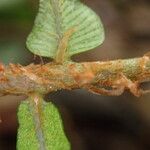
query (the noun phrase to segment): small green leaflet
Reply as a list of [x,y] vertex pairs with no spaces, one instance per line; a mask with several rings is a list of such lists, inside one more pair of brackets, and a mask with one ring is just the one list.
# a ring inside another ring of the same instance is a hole
[[[28,37],[27,40],[27,46],[30,51],[37,55],[43,56],[46,57],[50,57],[54,59],[57,57],[58,51],[60,51],[60,49],[64,49],[61,51],[65,51],[65,57],[71,57],[72,55],[80,53],[94,48],[100,45],[104,40],[104,29],[100,19],[98,15],[92,10],[78,0],[40,0],[39,7],[39,11],[37,17],[36,17],[34,26],[32,31]],[[73,32],[71,31],[74,30]]]
[[[29,101],[24,101],[26,102],[22,102],[19,108],[18,114],[19,126],[17,140],[17,150],[70,150],[70,144],[63,130],[63,127],[60,115],[56,107],[51,103],[42,102],[42,107],[41,111],[37,114],[35,114],[35,109],[33,105],[31,105]],[[37,120],[39,116],[40,121],[37,121]]]

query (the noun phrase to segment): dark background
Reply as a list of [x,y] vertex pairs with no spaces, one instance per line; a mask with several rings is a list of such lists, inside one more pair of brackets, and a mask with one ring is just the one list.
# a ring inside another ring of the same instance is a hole
[[[65,126],[65,130],[72,144],[72,149],[75,150],[150,150],[150,95],[145,95],[139,98],[135,97],[126,91],[122,96],[117,97],[99,96],[89,93],[84,90],[76,90],[74,91],[60,91],[46,96],[47,101],[53,100],[54,103],[58,106],[63,118]],[[106,39],[103,45],[95,50],[84,53],[73,58],[76,61],[112,60],[110,59],[138,57],[141,56],[150,50],[150,0],[84,0],[82,1],[95,10],[100,15],[105,27]],[[26,38],[30,31],[33,24],[33,22],[38,6],[38,0],[0,0],[0,61],[6,64],[10,63],[19,63],[23,65],[26,65],[33,61],[37,63],[41,61],[38,57],[35,61],[32,55],[26,48],[25,44]],[[2,119],[2,123],[0,123],[0,150],[15,150],[16,136],[18,125],[16,115],[18,106],[21,100],[25,100],[25,96],[17,96],[19,97],[8,95],[10,96],[0,97],[0,118]]]

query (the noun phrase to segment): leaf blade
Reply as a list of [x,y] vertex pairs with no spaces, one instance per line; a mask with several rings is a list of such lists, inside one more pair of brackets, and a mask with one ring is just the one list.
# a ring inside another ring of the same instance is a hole
[[[33,150],[37,150],[41,148],[49,150],[49,149],[58,150],[68,150],[70,149],[70,145],[64,133],[61,119],[59,113],[57,109],[52,103],[48,103],[44,102],[42,104],[42,111],[40,111],[40,120],[41,124],[37,125],[37,123],[39,122],[35,121],[35,113],[34,115],[35,108],[32,107],[31,102],[30,104],[27,100],[26,102],[21,103],[18,113],[19,125],[18,136],[17,145],[17,149],[20,150],[28,150],[32,149]],[[37,129],[37,126],[40,126],[42,131],[43,137],[40,137],[38,136],[40,128]],[[45,140],[43,141],[39,140],[39,138],[43,138]]]
[[80,2],[80,0],[40,0],[40,3],[39,12],[36,18],[35,23],[35,24],[31,33],[27,39],[27,46],[29,50],[35,54],[42,56],[49,57],[55,59],[57,52],[59,46],[62,39],[66,32],[72,28],[75,28],[75,34],[74,32],[68,41],[66,41],[67,46],[66,47],[68,57],[72,57],[71,56],[82,52],[87,51],[96,47],[103,43],[104,39],[104,29],[102,23],[100,19],[95,12]]
[[34,125],[32,116],[29,110],[29,103],[25,102],[22,102],[19,107],[18,112],[19,127],[18,131],[17,140],[17,149],[20,150],[24,150],[31,149],[35,150],[39,149],[39,146],[38,141],[36,137],[36,133],[34,129]]

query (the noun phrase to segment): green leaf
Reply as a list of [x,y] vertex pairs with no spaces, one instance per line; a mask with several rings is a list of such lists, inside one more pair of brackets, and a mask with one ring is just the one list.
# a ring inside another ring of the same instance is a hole
[[103,42],[104,38],[104,31],[103,26],[100,19],[96,13],[86,6],[79,1],[81,0],[40,0],[39,9],[39,11],[35,21],[35,24],[32,31],[27,40],[27,46],[31,52],[32,52],[37,55],[48,57],[50,57],[54,59],[56,59],[57,55],[64,55],[65,52],[65,56],[62,56],[68,58],[75,54],[83,52],[94,48],[98,46]]
[[58,111],[56,107],[51,103],[42,102],[39,106],[34,103],[35,104],[33,104],[30,99],[30,103],[29,101],[22,102],[19,108],[18,116],[19,122],[18,136],[17,145],[17,149],[20,150],[68,150],[70,149],[70,145],[64,133],[63,128],[62,122]]

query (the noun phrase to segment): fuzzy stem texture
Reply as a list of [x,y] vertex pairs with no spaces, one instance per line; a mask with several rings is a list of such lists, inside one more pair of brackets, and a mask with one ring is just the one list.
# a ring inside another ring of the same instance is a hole
[[145,82],[150,82],[150,57],[147,55],[142,56],[144,57],[130,59],[118,60],[102,62],[101,61],[95,62],[84,62],[82,63],[68,62],[61,64],[54,63],[50,63],[43,65],[37,65],[31,64],[27,66],[22,66],[18,64],[9,64],[8,66],[0,65],[0,94],[24,94],[29,95],[30,93],[37,92],[44,94],[63,89],[71,90],[74,89],[83,88],[87,89],[92,92],[104,95],[118,95],[122,94],[125,89],[130,90],[135,96],[139,96],[150,91],[144,91],[139,88],[140,83]]

